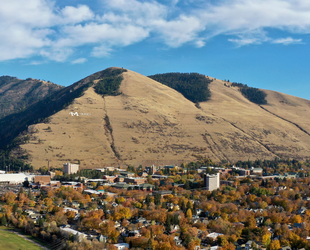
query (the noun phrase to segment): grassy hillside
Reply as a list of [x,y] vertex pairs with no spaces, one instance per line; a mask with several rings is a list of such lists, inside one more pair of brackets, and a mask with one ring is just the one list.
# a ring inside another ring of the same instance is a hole
[[[200,108],[179,92],[150,78],[129,70],[122,73],[123,80],[120,85],[107,83],[104,79],[117,79],[120,73],[118,69],[112,68],[92,75],[61,91],[42,106],[34,106],[34,111],[30,110],[23,116],[15,118],[14,126],[30,123],[29,114],[35,116],[37,112],[46,115],[36,117],[37,124],[28,127],[24,125],[28,130],[28,134],[23,134],[15,140],[16,144],[20,144],[20,148],[29,154],[27,162],[35,168],[46,166],[48,160],[51,167],[59,167],[65,162],[79,162],[82,168],[97,168],[105,166],[123,166],[129,165],[139,166],[179,164],[207,157],[216,162],[235,162],[239,160],[273,159],[278,158],[310,159],[310,138],[309,101],[275,92],[266,91],[269,105],[258,105],[248,100],[242,93],[239,86],[231,86],[230,83],[212,78],[208,86],[212,94],[208,101],[199,102]],[[95,89],[100,81],[107,92],[96,93]],[[110,95],[108,86],[115,86]],[[189,82],[183,86],[191,86],[193,82]],[[81,115],[72,117],[71,112]],[[1,136],[7,133],[0,130]],[[5,124],[11,124],[8,119]]]
[[26,109],[21,112],[9,115],[5,117],[0,120],[0,138],[2,139],[0,143],[0,148],[7,148],[9,143],[11,148],[20,142],[12,140],[17,136],[23,131],[27,129],[29,125],[40,122],[48,122],[48,117],[65,108],[72,103],[74,99],[82,95],[86,89],[87,89],[92,85],[94,80],[100,79],[114,75],[114,68],[108,68],[108,69],[98,72],[79,81],[68,87],[61,89],[50,95],[44,99],[30,106]]

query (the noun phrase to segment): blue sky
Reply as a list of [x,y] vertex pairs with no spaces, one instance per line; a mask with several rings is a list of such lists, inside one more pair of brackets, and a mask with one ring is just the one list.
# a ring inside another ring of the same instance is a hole
[[46,80],[62,85],[67,86],[93,73],[112,66],[124,67],[145,75],[169,72],[196,72],[214,77],[243,83],[255,87],[274,90],[308,99],[310,100],[309,37],[310,29],[310,1],[306,0],[165,0],[94,0],[90,1],[74,0],[0,0],[0,75],[9,75],[24,79],[29,77]]

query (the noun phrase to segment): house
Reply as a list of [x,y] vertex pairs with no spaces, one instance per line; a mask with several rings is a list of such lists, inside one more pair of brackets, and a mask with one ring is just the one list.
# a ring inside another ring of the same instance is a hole
[[211,245],[210,250],[217,250],[221,247],[217,246],[212,246]]
[[286,190],[287,187],[282,185],[280,185],[277,189],[277,191],[284,190]]
[[245,250],[252,250],[253,248],[253,246],[258,246],[256,242],[251,240],[250,240],[246,242],[245,246]]
[[199,215],[204,211],[201,209],[197,209],[196,213],[198,214],[196,215]]
[[172,225],[170,228],[170,233],[174,233],[178,231],[179,229],[180,231],[180,229],[179,225]]
[[128,234],[129,237],[141,237],[141,235],[138,230],[132,230],[134,231],[129,231]]
[[75,201],[72,201],[71,203],[71,207],[72,206],[76,208],[78,208],[80,205],[81,204]]
[[127,247],[129,250],[130,245],[129,247],[129,244],[125,243],[120,243],[116,244],[113,244],[113,246],[117,248],[119,250],[125,250]]
[[30,209],[27,209],[23,211],[28,215],[35,214],[35,212],[34,211]]
[[306,212],[307,208],[302,206],[298,211],[298,214],[304,214]]
[[213,232],[209,234],[205,237],[212,238],[214,240],[216,240],[218,236],[224,235],[220,233]]
[[182,240],[178,238],[180,237],[176,236],[175,235],[174,240],[176,245],[178,246],[182,244]]
[[291,250],[291,247],[289,246],[284,246],[286,247],[283,247],[279,250]]
[[76,209],[68,207],[64,207],[63,212],[65,213],[69,211],[71,211],[75,213],[76,214],[78,214],[79,211]]
[[104,243],[108,242],[107,241],[107,237],[103,235],[99,235],[97,238],[98,241]]
[[74,241],[81,242],[87,237],[87,235],[83,233],[73,229],[65,227],[66,228],[60,228],[60,230],[65,237],[70,238],[68,237],[73,236]]
[[43,217],[43,215],[39,213],[38,213],[33,213],[28,216],[34,223],[36,223],[39,221],[37,220]]
[[142,223],[143,223],[148,220],[144,219],[146,218],[141,217],[137,219],[132,222],[133,224]]

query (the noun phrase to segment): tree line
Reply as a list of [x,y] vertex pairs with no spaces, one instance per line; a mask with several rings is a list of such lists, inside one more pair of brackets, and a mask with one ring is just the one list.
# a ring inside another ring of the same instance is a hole
[[96,84],[95,89],[96,93],[97,93],[104,96],[109,95],[115,96],[120,94],[119,89],[121,83],[123,79],[123,78],[120,74],[127,71],[126,69],[108,69],[110,70],[110,74],[107,76],[103,78]]
[[258,88],[250,87],[245,84],[233,82],[231,86],[235,86],[240,88],[239,89],[243,96],[244,96],[250,101],[259,105],[266,104],[267,104],[267,100],[265,99],[267,95],[266,93],[259,89]]
[[208,78],[204,75],[196,73],[166,73],[164,74],[157,74],[149,76],[148,77],[178,91],[186,98],[191,101],[195,103],[207,101],[211,97],[211,93],[208,86],[212,81],[212,80]]

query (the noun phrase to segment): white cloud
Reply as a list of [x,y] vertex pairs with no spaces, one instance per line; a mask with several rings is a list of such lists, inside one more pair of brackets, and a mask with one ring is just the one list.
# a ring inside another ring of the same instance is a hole
[[73,49],[72,49],[68,47],[62,47],[58,48],[54,47],[49,47],[51,48],[43,49],[38,54],[42,56],[58,62],[62,62],[66,60],[67,60],[68,57],[73,53]]
[[[246,45],[268,43],[287,45],[302,43],[301,38],[295,38],[296,34],[305,34],[310,33],[310,2],[306,0],[228,0],[214,1],[213,5],[209,1],[173,0],[162,1],[148,0],[101,0],[102,8],[93,9],[77,0],[77,6],[58,7],[57,0],[9,0],[0,0],[0,61],[21,58],[29,58],[40,55],[46,60],[64,61],[69,60],[76,50],[85,45],[89,47],[90,55],[83,55],[83,57],[92,56],[109,56],[113,50],[139,42],[149,37],[172,48],[180,47],[185,44],[190,44],[198,48],[203,47],[209,38],[219,35],[227,35],[228,40],[240,47]],[[285,38],[272,37],[272,33],[267,31],[271,29],[277,29],[290,34]]]
[[73,64],[81,64],[87,61],[87,59],[85,58],[79,58],[71,62]]
[[302,43],[302,39],[293,39],[292,37],[289,37],[285,38],[281,38],[273,40],[272,43],[279,44],[287,45],[292,44],[298,44]]
[[112,51],[113,51],[112,49],[105,45],[100,45],[102,46],[95,47],[92,52],[92,56],[97,57],[108,57],[110,56]]
[[72,6],[67,6],[61,10],[61,13],[63,17],[63,21],[66,23],[77,23],[89,20],[94,18],[94,13],[90,10],[88,6],[84,5],[79,5],[77,8]]
[[200,20],[195,17],[181,16],[176,20],[168,21],[164,20],[154,21],[152,25],[154,31],[158,33],[158,34],[165,42],[165,43],[171,47],[178,47],[186,43],[191,41],[196,40],[198,33],[203,30]]
[[201,40],[197,40],[195,43],[195,44],[197,48],[201,48],[201,47],[205,46],[205,41]]

